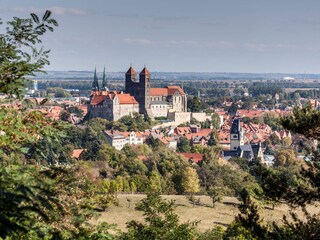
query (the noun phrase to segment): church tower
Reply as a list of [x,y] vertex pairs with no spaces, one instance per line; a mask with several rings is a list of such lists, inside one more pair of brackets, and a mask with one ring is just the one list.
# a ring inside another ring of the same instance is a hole
[[240,123],[240,119],[234,119],[230,132],[230,150],[233,151],[237,150],[239,146],[244,145],[244,133],[241,127]]
[[95,91],[99,91],[99,85],[97,75],[96,69],[95,67],[94,76],[94,77],[92,85],[92,90]]
[[103,91],[107,91],[108,89],[107,85],[107,81],[105,72],[105,68],[104,66],[102,81],[102,85],[101,90]]
[[135,89],[136,77],[136,73],[134,69],[133,69],[131,65],[130,67],[126,73],[125,76],[125,92],[130,94],[131,95],[135,97],[138,97],[135,94]]
[[140,72],[139,77],[139,101],[138,99],[139,105],[139,109],[140,113],[143,113],[149,115],[151,111],[149,111],[151,108],[150,103],[151,105],[150,94],[150,77],[151,79],[150,73],[146,67],[144,67],[144,69]]

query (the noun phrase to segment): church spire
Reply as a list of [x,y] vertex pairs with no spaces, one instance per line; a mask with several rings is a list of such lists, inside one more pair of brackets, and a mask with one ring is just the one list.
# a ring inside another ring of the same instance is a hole
[[95,67],[94,77],[92,85],[92,90],[97,91],[99,90],[99,85],[97,75],[96,69]]
[[107,81],[105,72],[105,68],[104,66],[102,81],[102,90],[105,91],[107,90]]

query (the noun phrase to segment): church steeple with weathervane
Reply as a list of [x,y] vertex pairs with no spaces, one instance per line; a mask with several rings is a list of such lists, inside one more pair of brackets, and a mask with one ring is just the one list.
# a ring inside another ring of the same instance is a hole
[[99,86],[97,74],[96,69],[95,67],[94,77],[92,85],[92,90],[95,91],[99,91]]

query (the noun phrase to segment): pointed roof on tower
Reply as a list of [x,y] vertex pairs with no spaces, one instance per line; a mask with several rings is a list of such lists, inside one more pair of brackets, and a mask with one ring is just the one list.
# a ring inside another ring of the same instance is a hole
[[150,73],[146,67],[144,67],[142,71],[141,70],[140,75],[150,75]]
[[105,71],[105,67],[104,66],[102,81],[102,90],[106,90],[107,88],[107,83]]
[[233,120],[232,126],[230,132],[232,134],[239,134],[241,130],[241,127],[240,120],[241,119],[237,118]]
[[136,73],[132,66],[130,66],[130,67],[126,73],[126,74],[131,75],[135,75]]
[[95,67],[94,76],[94,77],[92,85],[92,90],[94,90],[98,91],[99,89],[99,85],[97,75],[96,69]]

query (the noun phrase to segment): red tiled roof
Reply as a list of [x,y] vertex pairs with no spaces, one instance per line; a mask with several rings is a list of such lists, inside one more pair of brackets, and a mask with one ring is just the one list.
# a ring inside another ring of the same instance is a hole
[[148,159],[147,156],[143,155],[139,155],[136,157],[140,160],[145,161]]
[[138,103],[134,97],[129,94],[117,94],[117,96],[119,100],[120,104],[138,104]]
[[142,71],[139,73],[142,75],[150,75],[150,73],[146,67],[144,67]]
[[126,73],[127,74],[131,75],[135,75],[136,73],[134,69],[133,69],[131,65],[130,67]]
[[168,94],[168,89],[166,88],[150,88],[150,96],[167,96]]
[[175,133],[179,135],[188,134],[192,132],[190,128],[191,127],[176,127],[174,130]]
[[93,105],[97,105],[102,104],[102,102],[106,99],[107,95],[94,95],[92,99],[90,104]]
[[74,158],[79,158],[81,154],[84,150],[85,149],[74,149],[71,157]]
[[103,91],[105,92],[100,92],[100,94],[94,94],[90,104],[93,105],[97,105],[102,104],[105,99],[107,98],[114,99],[115,96],[117,96],[119,100],[120,104],[138,104],[138,103],[134,97],[129,94],[126,94],[118,92],[109,92]]
[[197,153],[178,153],[176,154],[182,155],[185,159],[189,160],[192,159],[193,161],[193,162],[197,163],[203,160],[203,154]]
[[180,86],[167,86],[168,90],[168,94],[171,95],[173,95],[177,90],[181,95],[185,95],[184,91],[182,90]]
[[161,142],[165,144],[168,144],[175,139],[171,138],[173,137],[161,137],[163,138],[158,138]]
[[168,86],[165,88],[150,88],[150,96],[162,96],[173,95],[177,92],[182,95],[185,95],[184,91],[178,86]]
[[240,117],[245,117],[252,118],[260,116],[265,113],[263,112],[265,111],[259,110],[243,110],[239,109],[241,110],[237,110],[237,114],[236,115]]
[[[128,136],[133,132],[117,132],[117,134],[121,134],[126,137],[130,137]],[[141,133],[139,132],[134,132],[136,135],[136,137],[141,138],[143,137]]]

